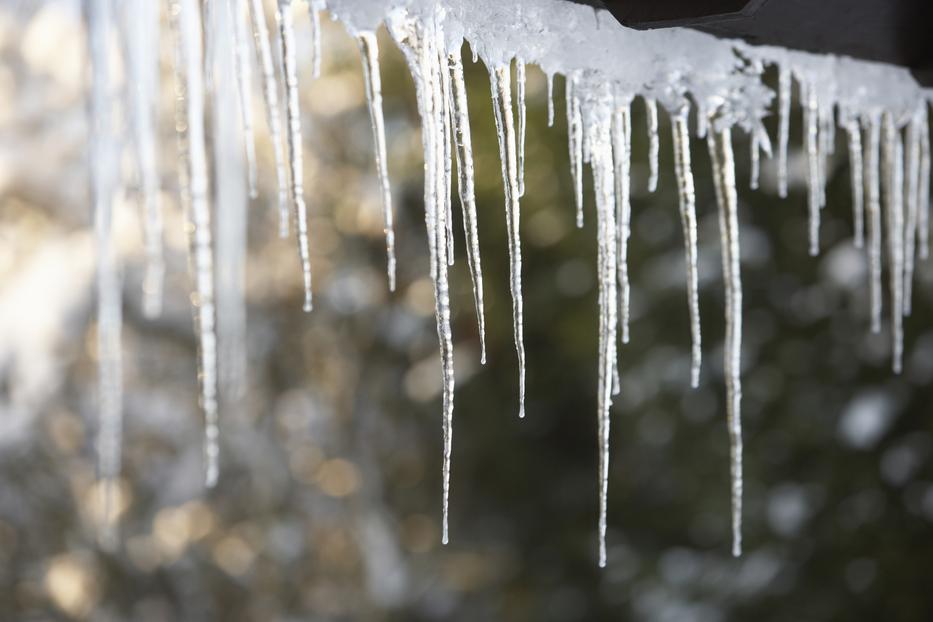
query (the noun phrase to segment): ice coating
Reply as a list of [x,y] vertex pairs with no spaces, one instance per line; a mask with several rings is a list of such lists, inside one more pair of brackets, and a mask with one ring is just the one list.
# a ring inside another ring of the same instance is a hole
[[252,98],[252,81],[247,14],[244,0],[233,0],[228,4],[233,12],[236,59],[236,70],[237,94],[239,101],[248,179],[249,197],[254,199],[258,196],[257,177],[257,169],[253,123]]
[[[390,285],[394,271],[391,235],[391,204],[373,32],[385,21],[405,54],[417,86],[425,162],[425,210],[443,375],[444,485],[444,542],[447,536],[453,397],[453,360],[447,267],[453,260],[451,180],[454,157],[484,363],[485,355],[483,292],[473,187],[473,161],[460,50],[465,40],[489,70],[505,192],[515,339],[519,362],[520,413],[524,414],[524,350],[522,342],[521,254],[518,201],[524,190],[525,64],[537,64],[547,76],[549,125],[553,122],[553,78],[558,72],[565,77],[570,158],[578,225],[583,223],[583,164],[589,162],[594,179],[600,299],[599,327],[600,563],[605,564],[609,415],[612,394],[619,391],[618,335],[628,341],[628,269],[626,259],[630,225],[630,102],[640,95],[648,108],[649,190],[655,189],[659,173],[657,103],[671,114],[680,213],[686,254],[688,307],[691,327],[691,385],[698,385],[701,355],[698,301],[696,206],[685,103],[693,101],[698,111],[696,134],[707,138],[716,181],[727,305],[725,364],[727,411],[732,449],[734,551],[741,549],[741,295],[736,187],[731,135],[734,127],[751,135],[752,187],[756,187],[761,150],[770,155],[770,141],[761,119],[778,113],[778,193],[786,196],[791,89],[796,78],[804,105],[811,253],[819,251],[820,211],[826,203],[826,182],[837,126],[847,132],[851,176],[854,240],[867,246],[872,331],[880,331],[882,303],[882,216],[889,267],[895,370],[903,357],[903,316],[909,313],[914,256],[928,256],[930,158],[927,92],[923,92],[906,70],[844,58],[753,46],[682,29],[635,32],[622,27],[607,12],[560,0],[518,0],[509,4],[487,0],[309,0],[313,75],[318,75],[322,56],[320,12],[326,9],[360,40],[385,215]],[[199,371],[207,428],[208,479],[216,479],[216,362],[213,326],[212,246],[207,193],[207,170],[226,178],[215,141],[215,168],[208,169],[204,152],[203,83],[208,72],[219,87],[226,69],[200,61],[200,12],[193,0],[178,0],[179,78],[181,105],[183,195],[192,223],[191,253],[200,351]],[[248,0],[276,166],[282,231],[287,234],[289,192],[294,206],[307,309],[310,305],[310,276],[302,177],[302,151],[291,0],[278,1],[283,83],[287,99],[289,183],[285,163],[276,74],[261,0]],[[247,97],[248,63],[244,63],[243,0],[231,0],[239,91],[229,99],[239,99],[250,186],[253,190]],[[215,20],[225,12],[221,2],[209,2],[210,61],[230,44]],[[111,285],[103,278],[99,300],[102,332],[113,331]],[[218,187],[218,261],[231,218]],[[145,88],[146,65],[128,49],[130,77]],[[778,97],[762,82],[763,68],[778,66]],[[101,346],[111,365],[100,370],[103,389],[120,354]],[[236,125],[215,108],[215,134]],[[142,118],[148,95],[141,95],[131,115]],[[516,62],[515,110],[509,66]],[[223,256],[237,257],[239,242],[231,242]],[[625,63],[606,63],[605,58],[625,58]],[[137,145],[146,143],[144,122]],[[144,154],[137,155],[144,178]]]

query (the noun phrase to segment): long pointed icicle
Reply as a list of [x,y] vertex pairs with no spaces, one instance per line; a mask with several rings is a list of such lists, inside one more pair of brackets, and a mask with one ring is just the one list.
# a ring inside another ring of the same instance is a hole
[[613,377],[617,369],[617,292],[616,269],[618,243],[616,237],[619,230],[616,221],[613,146],[611,135],[612,115],[612,100],[607,93],[592,105],[594,109],[589,111],[586,140],[590,143],[591,164],[596,202],[598,252],[597,257],[597,267],[599,288],[599,336],[598,431],[599,460],[598,493],[599,510],[598,527],[599,567],[605,567],[607,559],[606,545],[610,446],[610,410],[615,381]]
[[189,259],[194,281],[193,305],[198,342],[200,393],[200,405],[205,419],[205,437],[204,446],[206,469],[205,479],[207,487],[215,486],[218,476],[219,438],[217,392],[217,357],[215,323],[214,278],[214,262],[211,238],[212,230],[208,191],[208,173],[204,125],[204,86],[202,80],[202,29],[200,9],[196,0],[178,0],[174,24],[177,40],[177,115],[176,126],[179,130],[179,160],[182,164],[182,200],[187,212],[189,239]]
[[426,225],[429,242],[432,280],[434,284],[436,318],[442,367],[443,391],[442,541],[448,543],[448,516],[452,445],[453,403],[455,386],[453,362],[453,344],[450,324],[449,287],[448,282],[446,209],[439,189],[444,187],[443,139],[442,132],[444,111],[440,108],[444,105],[442,73],[446,70],[441,64],[436,44],[444,40],[434,23],[430,31],[420,22],[401,12],[391,16],[387,23],[390,34],[402,50],[415,83],[419,113],[422,125],[422,138],[425,160],[424,204]]
[[526,130],[526,69],[525,62],[521,59],[516,59],[516,94],[518,114],[518,187],[519,197],[524,196],[525,191],[524,180],[525,156]]
[[926,260],[929,256],[929,228],[931,161],[928,112],[925,108],[921,114],[920,147],[921,151],[920,168],[920,177],[918,195],[918,254],[920,258]]
[[731,141],[731,131],[728,127],[717,131],[710,131],[708,135],[708,145],[713,166],[715,186],[719,211],[719,221],[722,244],[722,257],[726,302],[726,335],[724,347],[724,371],[726,383],[727,415],[730,443],[732,486],[732,502],[733,556],[740,556],[742,551],[742,506],[743,486],[742,461],[741,396],[742,288],[741,284],[739,232],[733,151]]
[[278,214],[279,218],[279,235],[282,239],[288,236],[289,228],[289,213],[288,196],[289,190],[285,160],[281,121],[281,109],[279,103],[278,89],[268,27],[262,0],[249,0],[250,15],[257,54],[262,75],[262,88],[265,106],[266,118],[272,144],[276,173]]
[[921,152],[920,139],[921,124],[919,111],[916,111],[908,124],[904,171],[906,175],[906,199],[904,203],[906,210],[906,214],[904,226],[904,244],[903,248],[904,258],[903,310],[905,316],[911,315],[912,307],[912,291],[918,223],[919,200],[920,166]]
[[617,238],[618,247],[617,268],[617,276],[619,284],[619,299],[620,309],[619,318],[622,344],[629,343],[630,287],[627,260],[628,240],[630,236],[631,216],[630,190],[631,180],[631,127],[630,102],[618,105],[614,115],[612,128],[613,152],[615,163],[615,177],[618,233]]
[[870,315],[871,333],[879,333],[881,329],[882,295],[881,213],[880,196],[880,119],[878,115],[871,115],[864,120],[864,128],[866,135],[863,160],[865,168],[864,176],[867,222],[869,277]]
[[90,178],[93,204],[96,247],[98,404],[99,412],[97,436],[98,480],[101,525],[100,538],[102,546],[113,547],[116,543],[117,502],[115,497],[121,464],[122,426],[122,380],[121,335],[122,330],[121,283],[112,230],[114,197],[116,189],[117,144],[113,126],[114,96],[110,73],[107,43],[114,25],[111,0],[88,0],[85,6],[93,81],[90,110],[91,138]]
[[646,109],[649,144],[649,177],[648,188],[649,192],[655,192],[657,189],[659,173],[659,152],[660,148],[659,139],[659,127],[658,108],[656,100],[652,98],[647,98],[644,100]]
[[582,228],[584,223],[583,208],[583,133],[580,103],[574,92],[574,78],[568,74],[565,79],[565,94],[570,165],[572,178],[574,186],[574,195],[576,211],[576,224],[578,228]]
[[254,199],[258,196],[257,179],[257,168],[253,122],[251,61],[249,57],[248,28],[246,10],[242,0],[231,0],[229,5],[233,13],[235,35],[236,57],[236,70],[238,93],[247,169],[249,196]]
[[903,350],[904,270],[904,230],[903,207],[903,144],[900,132],[891,114],[885,113],[883,119],[884,136],[883,141],[884,181],[884,206],[890,267],[889,285],[891,298],[892,351],[892,369],[896,374],[901,372]]
[[304,297],[303,310],[309,313],[312,309],[312,293],[307,211],[303,195],[303,170],[301,125],[294,30],[291,0],[279,0],[276,15],[279,27],[279,38],[285,83],[287,119],[287,142],[291,176],[290,197],[293,207],[299,256],[304,286]]
[[694,389],[699,386],[699,380],[702,358],[701,335],[698,295],[698,240],[696,216],[696,198],[690,151],[687,110],[672,116],[673,147],[675,162],[675,171],[678,185],[680,214],[684,240],[687,271],[687,292],[692,340],[691,373],[691,385]]
[[159,28],[157,5],[139,0],[124,3],[123,17],[128,70],[133,78],[129,86],[130,113],[136,164],[142,189],[145,257],[145,270],[143,280],[143,312],[146,317],[153,318],[161,315],[165,266],[163,244],[163,219],[160,198],[156,125],[159,84],[158,48]]
[[786,198],[788,191],[788,173],[787,169],[788,157],[789,128],[791,96],[791,72],[787,66],[781,65],[779,69],[779,96],[778,106],[779,110],[778,171],[778,193],[781,198]]
[[505,191],[507,229],[509,240],[510,270],[510,286],[513,303],[513,327],[519,367],[519,417],[524,417],[525,379],[525,358],[523,332],[523,307],[521,277],[522,261],[519,230],[520,214],[516,141],[509,74],[507,65],[490,69],[492,95],[502,166],[503,180]]
[[809,235],[809,255],[814,256],[819,255],[819,244],[821,197],[821,156],[819,142],[819,104],[814,86],[805,83],[804,112],[805,138],[808,162],[808,175],[807,179],[808,187]]
[[394,291],[396,286],[396,271],[395,238],[393,219],[392,198],[389,179],[384,117],[383,113],[378,45],[375,34],[371,32],[362,32],[357,37],[362,59],[365,87],[373,133],[376,168],[380,184],[384,221],[384,230],[386,242],[387,262],[387,275],[390,291]]
[[483,278],[479,244],[474,184],[474,169],[471,130],[468,111],[467,95],[460,48],[456,49],[448,54],[448,75],[450,82],[452,115],[458,175],[458,190],[461,206],[468,264],[471,276],[481,350],[481,363],[486,364],[485,314],[484,309]]
[[862,148],[861,132],[858,122],[853,116],[846,120],[845,127],[848,139],[853,217],[853,228],[854,244],[856,248],[862,248],[864,244],[864,192]]

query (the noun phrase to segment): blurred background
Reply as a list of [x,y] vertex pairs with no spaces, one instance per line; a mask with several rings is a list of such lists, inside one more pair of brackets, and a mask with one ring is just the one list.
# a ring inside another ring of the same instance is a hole
[[[519,421],[502,186],[486,68],[467,62],[488,331],[488,365],[481,366],[463,238],[458,236],[452,282],[457,381],[449,546],[440,545],[441,437],[440,374],[422,207],[422,155],[413,85],[398,49],[379,32],[399,259],[399,289],[387,292],[379,192],[357,46],[340,25],[324,17],[324,65],[316,81],[306,61],[299,68],[316,308],[304,315],[294,241],[277,238],[274,170],[258,92],[254,95],[262,191],[249,210],[247,374],[243,400],[222,409],[222,475],[216,490],[204,491],[196,366],[173,122],[172,42],[163,19],[160,151],[168,262],[165,309],[159,320],[144,320],[141,307],[142,245],[138,188],[131,185],[117,204],[117,233],[123,267],[125,410],[120,547],[109,553],[96,544],[95,463],[96,393],[93,255],[87,155],[88,62],[80,6],[73,0],[0,4],[0,620],[407,620],[774,620],[930,620],[933,614],[929,580],[933,567],[933,268],[918,264],[913,315],[907,322],[904,373],[891,374],[889,329],[869,334],[866,259],[851,243],[849,171],[842,142],[831,160],[820,257],[807,256],[805,177],[798,106],[792,119],[791,195],[778,200],[774,162],[763,161],[762,191],[748,191],[748,139],[736,134],[744,289],[745,556],[730,557],[729,472],[722,372],[723,294],[715,201],[705,144],[695,140],[704,365],[699,389],[689,389],[689,334],[682,241],[667,119],[662,115],[661,179],[657,194],[647,194],[647,138],[642,101],[633,104],[632,339],[622,352],[622,392],[613,409],[607,569],[596,566],[596,402],[597,306],[593,199],[587,178],[585,227],[575,229],[561,79],[556,80],[557,123],[547,128],[545,77],[529,67],[526,191],[522,204],[528,416]],[[296,6],[300,58],[310,58],[308,10]]]

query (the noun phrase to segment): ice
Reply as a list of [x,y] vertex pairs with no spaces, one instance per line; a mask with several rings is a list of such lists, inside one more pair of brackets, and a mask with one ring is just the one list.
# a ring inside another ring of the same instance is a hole
[[202,78],[201,15],[196,0],[178,0],[177,11],[173,23],[176,34],[176,59],[177,121],[182,182],[182,201],[187,213],[189,240],[189,259],[194,282],[193,307],[198,343],[198,376],[200,384],[200,405],[205,421],[205,482],[208,487],[214,486],[218,478],[219,439],[217,389],[217,341],[215,327],[214,265],[211,217],[208,190],[208,167],[205,143],[204,112],[204,86]]
[[485,318],[482,269],[478,236],[477,216],[474,189],[474,170],[471,133],[466,88],[464,77],[461,53],[461,45],[455,45],[449,53],[447,61],[451,87],[451,101],[458,176],[458,189],[461,205],[468,263],[470,269],[478,326],[481,350],[481,363],[486,364]]
[[233,13],[235,36],[237,92],[239,103],[244,140],[248,180],[249,196],[254,199],[258,196],[257,177],[257,169],[253,123],[252,100],[252,83],[249,40],[246,8],[242,0],[230,0],[229,6]]
[[311,25],[312,49],[312,77],[317,79],[320,75],[322,56],[320,13],[325,7],[325,0],[308,0],[308,8]]
[[690,136],[688,126],[688,110],[685,108],[673,114],[671,119],[675,170],[677,181],[681,222],[683,231],[687,272],[687,295],[692,338],[691,361],[691,387],[695,388],[699,386],[699,378],[702,358],[701,335],[698,295],[698,262],[696,208],[696,200],[690,150]]
[[614,115],[612,130],[613,155],[615,162],[615,175],[617,219],[618,230],[617,241],[618,245],[617,274],[619,289],[619,320],[622,344],[629,343],[630,288],[627,259],[628,240],[630,236],[631,210],[630,200],[631,166],[631,130],[630,101],[627,100],[617,105]]
[[276,172],[278,213],[279,219],[279,235],[283,238],[288,237],[289,225],[288,184],[282,137],[281,116],[277,84],[268,28],[262,0],[249,0],[250,16],[259,63],[262,74],[262,87],[266,113],[266,118],[272,144]]
[[519,197],[524,196],[524,173],[526,130],[526,69],[524,61],[520,59],[516,59],[516,92],[518,115],[518,189]]
[[117,514],[115,491],[121,467],[123,400],[121,339],[122,325],[121,277],[113,236],[113,209],[118,180],[115,174],[118,150],[114,125],[115,95],[110,68],[108,45],[115,26],[110,0],[89,0],[85,6],[93,79],[90,97],[91,160],[92,164],[90,179],[93,205],[97,266],[96,276],[97,296],[97,332],[98,408],[97,448],[101,527],[99,535],[102,545],[112,548],[116,544]]
[[584,160],[583,147],[583,130],[580,103],[574,92],[575,84],[572,75],[565,78],[565,93],[569,151],[571,174],[574,186],[574,195],[576,211],[576,224],[578,228],[582,228],[584,223],[583,208],[583,164]]
[[158,46],[159,40],[159,23],[157,5],[140,0],[133,0],[123,5],[123,46],[126,52],[128,71],[132,77],[129,88],[130,117],[135,160],[142,192],[145,256],[145,271],[143,281],[143,312],[146,317],[153,318],[161,315],[164,277],[163,225],[158,164],[156,123],[159,86]]
[[821,153],[819,140],[819,102],[816,89],[808,83],[801,83],[804,103],[804,118],[805,138],[808,168],[807,182],[808,186],[809,232],[809,255],[814,256],[819,255],[819,238],[822,202],[821,194],[822,180],[822,174]]
[[729,126],[715,131],[710,131],[707,138],[713,170],[718,205],[724,282],[726,298],[726,334],[724,346],[724,372],[726,383],[727,418],[730,441],[732,487],[732,517],[733,539],[732,552],[735,557],[742,554],[742,500],[743,492],[742,457],[743,451],[741,421],[741,396],[742,288],[741,281],[739,231],[737,208],[737,201],[731,133]]
[[781,198],[786,198],[788,189],[787,168],[789,133],[792,75],[790,69],[786,64],[780,64],[779,69],[779,86],[778,101],[779,127],[778,132],[779,136],[778,143],[778,193]]
[[856,248],[862,248],[864,244],[864,184],[863,175],[864,165],[862,155],[862,148],[861,131],[858,121],[853,115],[844,122],[848,140],[853,218],[853,240]]
[[879,333],[881,329],[882,295],[881,223],[880,188],[880,119],[878,115],[869,115],[862,122],[868,139],[864,143],[864,156],[865,174],[864,174],[867,217],[870,310],[871,316],[871,332]]
[[906,216],[904,226],[904,245],[903,249],[904,257],[903,310],[905,316],[910,316],[912,308],[912,290],[918,223],[921,146],[921,114],[925,112],[925,105],[923,110],[918,110],[911,119],[907,127],[906,157],[904,170],[907,177],[906,184],[906,199],[904,203],[906,210]]
[[648,129],[649,147],[649,175],[648,188],[649,192],[655,192],[657,188],[659,172],[659,125],[657,101],[652,98],[645,98],[646,113]]
[[554,77],[552,73],[548,73],[546,78],[547,82],[547,105],[548,127],[552,127],[554,122],[554,102],[553,87]]
[[303,310],[309,313],[312,309],[312,293],[307,211],[304,199],[301,122],[297,76],[297,65],[291,0],[279,0],[276,13],[279,29],[279,40],[281,48],[282,67],[285,85],[286,105],[288,158],[291,177],[291,182],[289,186],[291,203],[293,207],[297,242],[304,287],[304,297]]
[[903,167],[903,142],[901,134],[891,114],[886,112],[883,117],[884,209],[890,267],[889,287],[891,299],[892,351],[892,370],[896,373],[900,373],[902,364],[903,344],[904,286],[904,238],[903,193],[904,172]]
[[525,414],[525,358],[523,328],[523,303],[521,278],[522,262],[519,223],[520,213],[516,140],[511,97],[511,88],[508,65],[490,66],[489,73],[499,146],[505,194],[507,233],[509,241],[510,273],[510,287],[513,305],[513,328],[519,368],[519,417],[523,418]]
[[396,271],[395,238],[393,220],[392,198],[388,170],[388,162],[382,99],[378,44],[375,34],[371,32],[363,32],[356,35],[361,52],[365,87],[373,133],[376,167],[381,189],[387,258],[387,275],[390,291],[394,291],[396,286]]
[[929,256],[929,228],[930,192],[931,160],[930,153],[929,122],[928,111],[924,110],[921,116],[920,147],[921,147],[920,176],[918,194],[918,254],[920,258],[926,260]]
[[759,187],[760,165],[760,147],[758,134],[753,133],[750,138],[750,180],[749,185],[751,190],[757,190]]

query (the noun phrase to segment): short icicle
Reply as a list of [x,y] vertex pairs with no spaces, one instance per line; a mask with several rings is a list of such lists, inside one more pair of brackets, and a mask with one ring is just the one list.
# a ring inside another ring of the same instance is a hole
[[288,158],[290,164],[291,182],[289,186],[291,202],[293,206],[297,241],[304,288],[303,310],[309,313],[312,309],[312,292],[307,209],[304,201],[301,120],[299,106],[299,98],[295,41],[291,0],[278,0],[276,16],[279,28],[279,42],[281,47],[282,71],[285,80]]
[[781,198],[786,198],[788,191],[788,150],[792,76],[788,66],[782,64],[779,68],[779,87],[778,106],[779,110],[778,171],[778,193]]
[[[508,65],[490,68],[491,91],[498,137],[505,193],[507,230],[509,240],[510,272],[510,286],[513,303],[513,327],[519,367],[519,417],[525,417],[525,358],[523,332],[523,305],[521,280],[522,260],[519,229],[520,213],[516,140]],[[579,115],[579,103],[577,103],[577,115]]]
[[380,184],[386,245],[388,286],[390,291],[395,291],[396,283],[396,270],[395,237],[393,219],[392,198],[389,178],[384,116],[383,112],[378,44],[375,34],[371,32],[362,32],[356,36],[361,51],[365,88],[373,133],[376,168]]
[[913,279],[918,226],[921,143],[920,134],[921,130],[920,109],[914,113],[907,127],[907,140],[905,154],[904,174],[906,175],[906,197],[903,204],[906,210],[904,225],[904,244],[903,248],[904,258],[903,309],[905,316],[910,316],[912,311],[912,299]]
[[862,147],[861,132],[857,119],[851,117],[846,120],[845,125],[848,140],[853,218],[853,240],[855,248],[862,248],[864,244],[864,191]]
[[742,552],[742,498],[743,494],[742,455],[743,451],[741,421],[741,396],[742,287],[741,282],[739,229],[733,153],[730,127],[708,132],[708,145],[714,172],[714,179],[719,212],[719,219],[726,304],[726,334],[724,348],[724,369],[727,399],[727,417],[730,441],[732,484],[732,502],[733,556],[739,557]]
[[204,85],[202,79],[202,28],[200,8],[197,0],[178,0],[174,23],[177,41],[176,55],[177,75],[177,115],[176,126],[179,130],[179,160],[182,165],[182,201],[187,213],[189,240],[189,260],[194,282],[193,306],[198,343],[198,375],[200,383],[200,404],[205,420],[204,450],[206,467],[205,480],[207,487],[216,485],[219,473],[219,436],[217,390],[217,342],[215,324],[215,309],[214,260],[212,246],[212,228],[208,189],[208,170],[205,140],[204,115]]
[[870,307],[870,325],[872,333],[879,333],[881,329],[882,297],[881,206],[880,191],[880,117],[875,113],[863,119],[863,129],[866,135],[863,147],[864,178],[867,223]]
[[630,236],[631,220],[631,205],[630,201],[631,187],[631,124],[630,101],[617,104],[613,117],[612,135],[615,176],[618,236],[617,273],[619,288],[619,303],[620,307],[619,318],[621,340],[624,345],[629,342],[630,298],[630,285],[627,261],[628,240]]
[[554,122],[554,105],[553,84],[554,82],[553,77],[553,73],[548,73],[546,78],[547,84],[547,105],[548,127],[552,127]]
[[750,179],[749,186],[751,190],[758,190],[759,186],[760,166],[760,148],[759,135],[752,131],[750,139]]
[[659,174],[659,122],[657,101],[652,98],[645,98],[644,101],[646,108],[647,124],[649,143],[649,175],[648,188],[649,192],[655,192],[657,189]]
[[929,259],[929,226],[931,167],[931,161],[928,111],[924,110],[921,114],[920,146],[921,150],[920,165],[920,175],[918,195],[918,256],[922,259]]
[[325,4],[323,0],[308,0],[308,8],[311,25],[312,51],[312,77],[316,79],[320,76],[322,57],[322,36],[320,18],[320,11],[324,10]]
[[267,124],[271,140],[276,172],[278,215],[279,219],[279,237],[286,238],[289,232],[289,211],[288,196],[289,190],[282,135],[281,115],[275,69],[270,41],[270,36],[262,0],[249,0],[250,16],[258,60],[262,75],[262,89],[264,100]]
[[890,267],[889,286],[891,298],[892,350],[892,370],[896,373],[901,373],[903,350],[904,279],[903,160],[903,143],[900,132],[891,113],[885,113],[883,117],[884,206]]
[[124,3],[124,48],[127,54],[127,69],[131,77],[129,91],[130,117],[136,165],[142,192],[145,263],[143,282],[143,315],[149,319],[161,315],[165,266],[163,243],[163,222],[157,154],[157,108],[159,89],[159,23],[157,5],[139,0]]
[[88,0],[85,4],[85,16],[89,32],[88,42],[92,71],[90,106],[91,165],[90,181],[93,204],[96,254],[97,319],[98,423],[97,433],[98,489],[100,508],[100,526],[99,539],[102,546],[111,549],[116,546],[118,509],[116,496],[121,465],[123,388],[121,343],[122,321],[122,287],[113,233],[113,208],[118,180],[115,175],[118,149],[113,123],[115,102],[107,43],[114,27],[113,7],[110,0]]
[[698,295],[698,240],[696,216],[696,197],[689,142],[688,114],[686,109],[672,115],[673,146],[675,162],[675,173],[677,178],[681,221],[684,239],[687,274],[687,292],[692,341],[691,372],[691,387],[698,388],[702,358],[701,335]]
[[582,228],[584,223],[583,208],[583,127],[579,100],[574,92],[575,88],[573,76],[569,75],[565,79],[565,92],[569,154],[571,173],[574,186],[574,195],[576,211],[576,224],[578,228]]
[[812,85],[803,82],[805,139],[808,163],[808,175],[807,179],[808,187],[809,235],[809,255],[814,256],[819,255],[820,212],[822,203],[821,192],[821,154],[819,140],[819,103],[815,90]]
[[458,174],[458,190],[461,206],[468,264],[471,276],[481,350],[481,363],[486,364],[485,318],[482,269],[479,244],[474,184],[474,168],[471,131],[468,110],[467,96],[460,47],[448,54],[448,70],[451,92],[450,102],[452,109],[453,132]]

